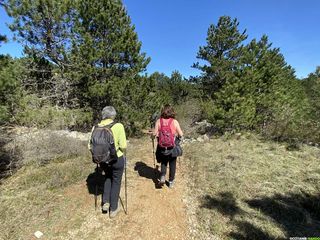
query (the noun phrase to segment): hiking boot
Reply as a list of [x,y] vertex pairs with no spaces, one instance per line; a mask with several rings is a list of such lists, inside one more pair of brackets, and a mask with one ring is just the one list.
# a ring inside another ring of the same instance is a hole
[[108,203],[104,203],[102,206],[102,211],[103,213],[107,213],[109,210],[110,204]]
[[171,188],[173,188],[174,182],[175,181],[169,181],[168,183],[168,187]]
[[111,218],[117,217],[116,216],[120,210],[120,208],[119,206],[116,210],[112,211],[110,209],[109,216]]
[[162,185],[165,184],[165,176],[161,176],[160,179],[159,183]]

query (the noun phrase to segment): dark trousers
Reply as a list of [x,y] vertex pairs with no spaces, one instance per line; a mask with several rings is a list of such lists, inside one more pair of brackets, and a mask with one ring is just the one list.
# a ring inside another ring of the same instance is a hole
[[167,166],[169,162],[169,181],[173,181],[175,179],[176,167],[176,157],[166,156],[161,161],[161,176],[166,176]]
[[118,158],[117,162],[109,166],[105,165],[101,166],[105,173],[105,177],[104,190],[103,194],[102,203],[110,203],[110,209],[111,211],[115,211],[118,207],[118,202],[121,186],[122,177],[124,170],[124,158],[123,156]]

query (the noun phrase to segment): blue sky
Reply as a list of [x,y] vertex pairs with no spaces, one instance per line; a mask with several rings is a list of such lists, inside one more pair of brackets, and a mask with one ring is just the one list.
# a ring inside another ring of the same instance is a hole
[[[271,0],[265,1],[247,0],[139,0],[122,0],[138,34],[139,39],[142,43],[142,51],[152,58],[146,72],[151,73],[157,71],[170,75],[176,69],[186,77],[200,74],[196,69],[191,68],[192,64],[197,61],[196,57],[199,47],[205,44],[207,30],[210,24],[216,24],[220,16],[227,15],[237,19],[240,23],[239,30],[247,29],[248,39],[259,38],[264,34],[268,35],[269,41],[273,43],[273,47],[279,47],[286,60],[296,71],[297,78],[305,77],[310,73],[315,71],[316,66],[320,65],[320,33],[319,29],[320,15],[320,0]],[[0,53],[8,53],[13,56],[21,56],[22,49],[19,45],[11,41],[7,44],[3,44],[0,48]],[[12,36],[4,23],[11,21],[1,8],[0,13],[0,32]]]

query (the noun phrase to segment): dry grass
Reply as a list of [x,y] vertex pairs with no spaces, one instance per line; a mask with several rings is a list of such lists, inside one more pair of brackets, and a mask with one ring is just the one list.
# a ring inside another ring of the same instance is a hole
[[79,133],[64,131],[41,130],[24,128],[17,128],[9,131],[1,129],[0,132],[0,156],[1,160],[0,165],[0,179],[11,175],[16,172],[16,170],[26,165],[34,165],[41,166],[47,164],[53,159],[62,158],[62,159],[73,158],[80,156],[88,156],[87,143],[88,135]]
[[20,157],[23,162],[22,166],[23,165],[28,164],[34,164],[42,165],[48,163],[52,159],[61,158],[71,158],[77,156],[83,156],[88,153],[87,148],[87,139],[84,140],[70,137],[67,132],[62,131],[42,130],[31,131],[31,132],[16,136],[14,136],[12,141],[4,147],[9,151],[14,152],[21,155]]
[[72,205],[71,200],[65,197],[64,189],[81,181],[87,177],[92,171],[92,165],[85,141],[81,139],[72,138],[60,132],[31,130],[27,132],[15,135],[11,134],[9,142],[2,146],[2,152],[8,158],[8,162],[18,158],[18,162],[14,170],[15,174],[0,181],[0,239],[31,239],[35,228],[40,228],[44,226],[54,226],[54,223],[61,221],[61,216],[72,214],[65,211],[67,206]]
[[287,238],[291,236],[320,236],[320,198],[319,194],[320,186],[320,168],[318,162],[320,152],[318,148],[304,146],[298,151],[286,151],[286,146],[272,142],[264,142],[253,135],[245,137],[226,139],[214,139],[206,143],[196,143],[185,148],[185,157],[191,170],[190,184],[191,188],[190,193],[193,197],[199,222],[197,234],[198,238],[205,235],[221,239],[275,239]]
[[68,220],[63,218],[72,212],[66,211],[72,200],[65,197],[64,189],[86,178],[92,170],[92,164],[88,158],[79,157],[67,160],[61,159],[53,161],[49,164],[41,167],[33,165],[29,165],[18,170],[16,174],[4,181],[0,187],[0,203],[1,207],[0,212],[0,239],[26,239],[28,233],[32,233],[37,229],[41,229],[45,226],[54,226],[63,219],[66,221]]

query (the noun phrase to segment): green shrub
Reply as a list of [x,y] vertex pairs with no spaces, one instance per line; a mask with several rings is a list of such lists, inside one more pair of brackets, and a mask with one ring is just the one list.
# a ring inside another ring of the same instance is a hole
[[10,118],[10,116],[8,111],[8,107],[3,105],[0,105],[0,123],[4,123],[8,121]]
[[40,99],[34,95],[29,95],[31,96],[26,96],[20,99],[20,107],[15,116],[15,122],[20,125],[31,127],[45,128],[46,127],[54,129],[77,128],[83,126],[89,125],[92,120],[92,112],[84,109],[66,109],[45,103]]

